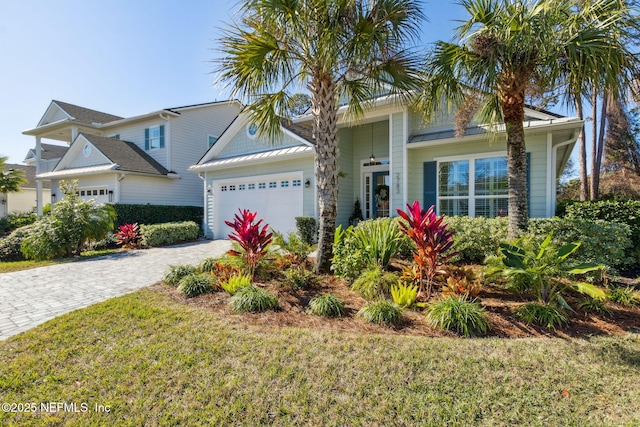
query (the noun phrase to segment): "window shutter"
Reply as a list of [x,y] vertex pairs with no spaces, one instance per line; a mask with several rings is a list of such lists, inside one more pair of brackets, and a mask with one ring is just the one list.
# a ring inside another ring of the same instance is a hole
[[436,206],[437,210],[437,163],[435,160],[430,162],[424,162],[423,167],[423,186],[424,190],[423,197],[424,202],[423,207],[425,209],[429,209],[430,206]]
[[150,148],[149,139],[149,128],[145,128],[145,149],[147,152]]
[[159,127],[160,137],[160,148],[164,148],[165,146],[164,125],[160,125]]

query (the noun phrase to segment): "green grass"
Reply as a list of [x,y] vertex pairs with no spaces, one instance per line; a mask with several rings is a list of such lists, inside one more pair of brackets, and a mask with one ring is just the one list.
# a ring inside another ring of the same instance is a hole
[[544,339],[439,339],[393,335],[360,335],[327,331],[252,327],[235,315],[233,321],[200,308],[181,305],[160,294],[144,290],[65,315],[0,343],[0,402],[73,402],[109,406],[110,413],[80,413],[20,414],[0,412],[0,426],[34,426],[65,425],[77,426],[204,425],[350,425],[439,426],[574,425],[579,426],[640,425],[640,336],[600,337],[587,340]]
[[5,273],[26,270],[46,266],[71,262],[103,256],[115,253],[120,251],[120,249],[107,249],[103,250],[95,250],[82,252],[80,256],[71,258],[61,258],[52,260],[36,261],[31,260],[7,262],[0,262],[0,274]]

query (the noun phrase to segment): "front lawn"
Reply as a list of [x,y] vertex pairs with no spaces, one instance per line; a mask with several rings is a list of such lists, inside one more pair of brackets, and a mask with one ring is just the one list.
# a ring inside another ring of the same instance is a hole
[[112,254],[121,251],[121,249],[116,249],[94,250],[82,252],[80,256],[68,258],[59,258],[51,260],[45,260],[39,261],[31,260],[4,262],[0,262],[0,274],[3,273],[26,270],[41,267],[57,264],[87,259]]
[[[633,334],[582,339],[534,338],[511,340],[494,338],[472,339],[431,338],[393,334],[350,333],[325,330],[251,325],[243,319],[261,314],[226,316],[198,306],[189,306],[162,293],[147,289],[67,314],[0,343],[0,395],[2,402],[20,403],[67,402],[67,411],[24,413],[0,412],[1,425],[121,425],[476,425],[483,426],[518,425],[636,425],[640,424],[640,335]],[[110,412],[95,412],[96,405],[101,405]]]

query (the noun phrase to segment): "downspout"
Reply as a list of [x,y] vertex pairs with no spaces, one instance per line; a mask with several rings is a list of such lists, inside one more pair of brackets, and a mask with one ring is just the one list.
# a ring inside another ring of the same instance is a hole
[[208,205],[209,199],[207,191],[206,177],[206,173],[197,173],[198,177],[203,180],[203,223],[201,226],[206,238],[208,228]]

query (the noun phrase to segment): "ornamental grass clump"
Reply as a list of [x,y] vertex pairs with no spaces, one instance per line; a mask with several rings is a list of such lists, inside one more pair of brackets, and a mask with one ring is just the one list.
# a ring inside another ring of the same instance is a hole
[[340,317],[344,314],[345,308],[344,302],[334,295],[330,293],[325,295],[315,297],[311,299],[307,308],[307,312],[317,316],[328,317]]
[[195,297],[212,291],[211,276],[204,274],[191,274],[182,278],[179,282],[177,289],[178,292],[189,298]]
[[364,298],[368,300],[372,300],[380,298],[384,298],[390,296],[391,287],[398,282],[398,276],[393,273],[383,271],[379,264],[362,273],[352,284],[352,290],[359,293]]
[[239,208],[240,215],[235,214],[233,222],[225,221],[225,223],[233,229],[233,233],[229,234],[229,239],[236,242],[240,246],[241,250],[237,250],[233,249],[228,251],[229,255],[242,258],[251,277],[253,277],[258,263],[267,253],[267,247],[272,241],[272,233],[268,232],[269,228],[268,224],[262,225],[263,220],[261,219],[255,222],[257,212],[251,212],[245,209],[241,211]]
[[559,307],[551,304],[527,303],[517,308],[514,312],[515,317],[521,319],[525,324],[530,325],[535,323],[549,330],[555,330],[556,328],[567,324],[568,318],[565,311]]
[[387,300],[380,300],[369,303],[359,310],[356,316],[361,317],[369,322],[381,325],[396,325],[402,321],[402,311],[400,307],[393,303]]
[[430,298],[434,278],[439,267],[456,254],[452,249],[454,242],[453,238],[454,232],[448,229],[448,224],[444,222],[444,216],[437,217],[434,205],[427,210],[421,209],[419,201],[415,201],[412,205],[407,204],[407,212],[397,209],[398,214],[405,220],[400,222],[400,230],[408,236],[415,243],[416,247],[413,257],[419,270],[420,276],[418,294],[425,299]]
[[174,287],[178,286],[181,279],[187,276],[192,275],[196,273],[196,267],[192,265],[179,265],[175,266],[170,266],[168,271],[163,278],[163,282],[168,285]]
[[486,333],[490,328],[490,323],[489,318],[484,309],[476,300],[468,300],[467,295],[445,297],[429,305],[427,309],[427,320],[430,325],[453,332],[468,337]]
[[229,303],[235,312],[260,312],[270,310],[275,310],[279,309],[279,303],[277,297],[271,294],[265,290],[254,285],[250,285],[239,289],[232,297]]
[[640,293],[630,287],[621,286],[619,287],[610,288],[607,292],[607,298],[611,301],[619,305],[629,307],[634,307],[640,304]]

